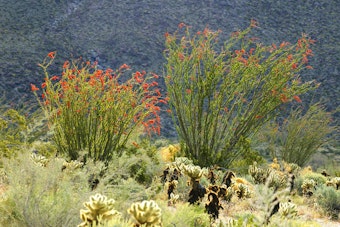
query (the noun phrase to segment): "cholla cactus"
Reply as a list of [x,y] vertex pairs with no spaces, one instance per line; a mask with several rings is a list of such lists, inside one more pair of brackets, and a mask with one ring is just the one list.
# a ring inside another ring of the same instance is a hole
[[297,207],[294,203],[288,202],[283,202],[279,203],[279,212],[282,217],[287,218],[292,218],[297,216],[298,210],[297,212]]
[[340,177],[335,177],[330,180],[326,182],[326,185],[329,186],[333,186],[337,191],[340,187]]
[[175,205],[179,199],[179,195],[176,195],[173,193],[170,194],[169,205]]
[[283,172],[272,170],[267,178],[268,186],[276,189],[285,187],[287,184],[287,178]]
[[239,226],[237,221],[234,219],[230,217],[226,217],[228,218],[225,218],[225,220],[221,220],[219,219],[214,222],[211,226],[214,227],[234,227]]
[[234,193],[235,194],[236,194],[239,199],[247,198],[251,197],[251,191],[248,186],[248,182],[245,179],[241,178],[232,178],[232,183],[231,187]]
[[85,210],[80,210],[80,217],[83,221],[78,227],[90,226],[94,225],[97,226],[98,224],[102,224],[111,220],[115,217],[119,217],[120,215],[119,211],[114,210],[113,206],[115,202],[113,199],[107,199],[107,197],[100,194],[96,194],[96,195],[90,197],[90,201],[89,202],[85,202],[84,205],[87,209]]
[[303,195],[309,196],[312,195],[316,185],[316,182],[312,179],[307,179],[304,181],[303,182],[301,186]]
[[66,160],[63,164],[63,169],[72,170],[74,170],[80,168],[84,165],[84,163],[76,160],[71,160],[70,162],[66,162]]
[[284,170],[285,172],[289,173],[293,173],[299,171],[301,168],[296,164],[295,163],[291,163],[283,162]]
[[34,153],[31,154],[31,159],[37,164],[44,167],[48,164],[49,160],[49,158],[48,160],[45,156]]
[[278,158],[274,158],[272,163],[270,165],[271,168],[275,170],[280,170],[280,165],[277,159]]
[[256,184],[260,184],[260,183],[264,184],[266,182],[267,178],[270,174],[271,170],[269,169],[264,169],[257,167],[257,163],[255,161],[254,164],[249,166],[248,172],[252,177],[254,180]]
[[223,195],[223,199],[228,202],[230,202],[232,198],[234,191],[233,193],[233,189],[232,187],[228,187],[226,190],[225,194]]
[[251,193],[247,185],[243,184],[237,184],[236,187],[232,187],[234,188],[235,195],[236,194],[239,199],[247,198],[251,197]]
[[173,163],[172,161],[172,165],[175,169],[176,168],[182,172],[184,167],[185,166],[189,165],[193,165],[193,161],[185,157],[177,157]]
[[201,167],[193,165],[185,165],[184,167],[183,165],[183,170],[185,174],[189,176],[192,180],[197,180],[201,178],[207,171],[208,170],[204,168],[202,169]]
[[150,227],[161,226],[161,210],[157,204],[157,203],[151,200],[149,201],[145,201],[145,200],[140,203],[133,203],[129,209],[128,208],[128,213],[129,213],[135,218],[138,223],[138,225],[144,225],[144,223],[146,227]]

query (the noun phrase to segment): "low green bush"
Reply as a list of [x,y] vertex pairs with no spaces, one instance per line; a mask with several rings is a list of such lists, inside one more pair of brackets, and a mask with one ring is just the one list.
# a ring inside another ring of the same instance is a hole
[[29,151],[18,155],[17,159],[9,159],[4,162],[4,168],[8,181],[8,185],[0,204],[0,226],[33,226],[37,227],[50,226],[76,226],[79,222],[79,209],[87,197],[90,190],[87,181],[87,174],[79,168],[73,171],[62,171],[62,167],[65,160],[58,158],[50,159],[45,166],[39,162],[32,159]]
[[331,216],[332,219],[339,219],[340,209],[340,190],[337,190],[333,187],[328,187],[324,185],[317,189],[315,193],[316,199],[317,204],[321,207],[326,214]]

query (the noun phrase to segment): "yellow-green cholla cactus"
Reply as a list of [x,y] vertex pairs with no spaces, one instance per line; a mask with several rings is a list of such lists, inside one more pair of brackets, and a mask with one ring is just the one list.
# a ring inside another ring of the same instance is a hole
[[297,207],[294,203],[288,202],[281,202],[279,205],[279,212],[282,217],[287,218],[292,218],[297,216],[298,210],[297,212]]
[[314,190],[315,190],[316,182],[312,179],[308,179],[304,180],[301,186],[302,190],[302,192],[305,196],[309,196],[312,195]]
[[253,178],[255,183],[258,184],[264,184],[266,181],[272,170],[270,169],[265,169],[258,167],[256,162],[254,162],[253,165],[250,165],[248,171],[248,172],[252,177]]
[[85,210],[80,210],[80,218],[84,221],[77,227],[93,226],[93,225],[97,226],[99,224],[104,224],[104,223],[109,221],[116,217],[120,217],[120,213],[118,211],[114,210],[113,206],[115,202],[113,199],[107,199],[107,197],[100,194],[96,194],[96,195],[90,197],[90,201],[89,202],[85,202],[84,205],[87,209]]
[[333,186],[337,191],[340,187],[340,177],[335,177],[330,180],[326,182],[326,185],[329,186]]
[[38,165],[45,167],[48,163],[49,161],[50,160],[45,157],[45,156],[34,153],[31,154],[31,159]]
[[207,171],[204,167],[203,169],[199,166],[191,165],[187,165],[183,167],[184,171],[185,174],[189,176],[192,180],[199,180]]
[[144,225],[147,227],[151,227],[162,226],[161,223],[161,210],[155,201],[152,200],[148,201],[144,200],[144,201],[136,203],[133,203],[129,209],[128,208],[128,213],[130,213],[135,219],[138,223],[138,225]]
[[174,162],[172,162],[172,166],[175,168],[176,168],[182,172],[183,170],[184,172],[184,167],[189,165],[193,165],[193,161],[185,157],[176,157]]
[[66,162],[66,160],[63,164],[63,169],[66,169],[71,171],[82,167],[84,164],[85,163],[75,160],[71,160],[70,162]]

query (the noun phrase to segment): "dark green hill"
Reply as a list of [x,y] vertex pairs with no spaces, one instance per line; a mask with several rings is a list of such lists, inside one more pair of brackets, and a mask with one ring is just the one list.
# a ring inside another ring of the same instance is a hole
[[[23,0],[11,1],[0,0],[0,89],[5,95],[7,103],[23,103],[26,107],[32,103],[32,95],[28,89],[31,82],[39,83],[42,78],[41,71],[37,65],[48,52],[56,50],[58,54],[57,59],[59,63],[69,58],[82,56],[87,59],[97,60],[101,66],[115,68],[124,63],[131,65],[134,70],[146,70],[162,74],[164,39],[163,34],[167,31],[173,32],[179,23],[183,22],[192,26],[194,30],[199,30],[207,26],[214,30],[221,29],[227,38],[230,32],[247,27],[251,18],[259,22],[258,36],[265,44],[278,43],[285,41],[295,42],[302,33],[306,33],[317,40],[314,50],[314,56],[312,63],[314,70],[305,75],[306,80],[316,79],[322,84],[317,91],[307,97],[303,97],[305,101],[323,99],[327,104],[329,110],[334,110],[340,103],[340,81],[339,77],[340,65],[340,2],[336,0],[259,0],[255,1],[245,0],[91,0]],[[339,121],[339,114],[334,117]]]

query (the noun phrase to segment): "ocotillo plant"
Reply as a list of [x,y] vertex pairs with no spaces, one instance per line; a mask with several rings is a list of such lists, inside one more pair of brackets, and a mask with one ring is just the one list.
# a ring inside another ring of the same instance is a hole
[[159,89],[156,88],[158,83],[152,79],[159,77],[154,74],[147,76],[145,71],[133,73],[132,77],[124,82],[120,82],[124,73],[130,67],[125,64],[115,71],[109,68],[105,70],[98,69],[95,63],[75,61],[72,62],[66,61],[63,66],[63,71],[61,76],[49,76],[48,67],[52,64],[55,57],[55,52],[51,52],[40,65],[44,72],[45,78],[41,86],[42,92],[39,94],[39,88],[31,83],[31,88],[37,97],[40,104],[48,120],[49,125],[54,132],[53,138],[58,147],[59,152],[64,153],[72,160],[77,159],[80,151],[86,150],[86,156],[95,160],[108,161],[112,158],[114,152],[119,155],[123,153],[122,149],[126,144],[132,132],[137,129],[138,125],[143,125],[148,132],[160,132],[159,102],[166,102],[161,96]]
[[252,28],[257,27],[256,22],[252,21],[251,26],[243,31],[235,32],[223,45],[217,40],[221,39],[220,31],[212,31],[207,28],[202,32],[198,32],[193,36],[189,26],[181,23],[178,30],[173,34],[166,33],[166,49],[164,53],[167,61],[165,68],[165,79],[168,92],[170,108],[178,134],[183,143],[186,156],[200,166],[210,166],[216,164],[223,166],[227,166],[242,153],[242,145],[251,134],[255,132],[268,120],[274,117],[276,113],[283,104],[292,101],[301,102],[300,95],[314,88],[313,82],[302,82],[298,74],[301,70],[312,67],[308,65],[308,58],[313,54],[310,45],[315,42],[304,35],[294,45],[284,41],[279,45],[266,46],[257,42],[250,34]]

